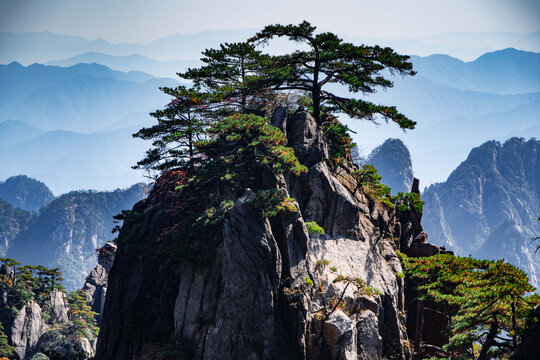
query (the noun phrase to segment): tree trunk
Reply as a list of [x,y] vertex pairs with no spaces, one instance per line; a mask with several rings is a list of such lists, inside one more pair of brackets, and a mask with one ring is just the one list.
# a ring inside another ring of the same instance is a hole
[[488,360],[487,353],[489,349],[493,346],[494,342],[494,340],[498,332],[498,327],[496,323],[492,323],[494,324],[491,324],[490,329],[486,338],[486,340],[483,346],[479,356],[477,360]]

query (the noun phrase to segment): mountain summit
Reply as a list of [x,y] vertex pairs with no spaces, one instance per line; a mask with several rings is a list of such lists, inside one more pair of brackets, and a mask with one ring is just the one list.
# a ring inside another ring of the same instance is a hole
[[537,220],[540,214],[540,141],[533,138],[527,141],[522,138],[511,138],[502,144],[495,141],[488,142],[472,150],[468,157],[449,177],[446,182],[430,186],[423,195],[423,199],[426,203],[424,210],[424,225],[430,236],[430,240],[437,244],[451,246],[464,255],[470,254],[480,258],[503,258],[525,270],[530,276],[533,286],[540,287],[540,263],[534,251],[535,247],[530,242],[531,238],[540,234],[540,222]]

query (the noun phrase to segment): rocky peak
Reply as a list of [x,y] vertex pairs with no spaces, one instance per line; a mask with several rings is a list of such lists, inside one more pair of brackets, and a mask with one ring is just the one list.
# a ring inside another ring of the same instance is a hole
[[[149,356],[165,349],[189,359],[237,358],[242,359],[411,359],[411,353],[405,323],[405,303],[401,264],[394,251],[401,248],[401,239],[419,239],[418,243],[425,244],[427,237],[421,237],[420,214],[395,213],[357,189],[355,182],[347,170],[354,168],[350,158],[340,167],[328,160],[328,141],[322,128],[308,112],[300,112],[290,115],[278,108],[270,123],[284,130],[288,143],[308,172],[299,176],[268,172],[252,187],[269,186],[285,191],[287,197],[295,199],[291,211],[268,217],[263,216],[252,206],[257,193],[246,187],[217,229],[184,237],[182,246],[174,245],[174,227],[196,204],[180,207],[191,196],[176,190],[182,174],[173,172],[165,173],[156,183],[148,198],[136,204],[123,226],[118,239],[118,247],[111,270],[96,357],[102,359],[126,359]],[[202,250],[196,255],[190,255],[202,241]],[[314,224],[322,227],[325,231],[313,231]],[[226,200],[230,194],[221,191]]]
[[534,139],[512,138],[502,144],[492,140],[472,150],[467,159],[458,166],[445,182],[430,186],[423,195],[425,203],[424,225],[434,243],[454,248],[459,254],[466,255],[470,254],[480,258],[504,258],[511,263],[525,270],[529,275],[534,286],[539,287],[540,266],[533,246],[529,244],[532,237],[540,233],[540,224],[537,220],[540,209],[540,141]]
[[411,157],[408,149],[400,139],[395,139],[389,138],[381,145],[374,149],[368,157],[365,163],[373,165],[377,168],[378,172],[382,177],[381,181],[392,189],[392,193],[403,192],[405,193],[410,191],[413,181],[413,171]]
[[49,203],[54,199],[54,195],[48,187],[44,183],[24,175],[19,175],[8,178],[5,182],[0,182],[0,198],[4,199],[10,203],[15,207],[23,209],[32,212],[36,212]]

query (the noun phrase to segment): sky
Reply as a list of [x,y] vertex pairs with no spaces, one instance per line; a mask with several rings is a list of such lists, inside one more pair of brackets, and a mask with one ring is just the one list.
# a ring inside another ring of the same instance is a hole
[[497,31],[517,33],[530,33],[540,29],[540,1],[536,0],[355,0],[275,0],[271,1],[239,0],[79,0],[0,0],[0,32],[34,32],[49,31],[61,34],[82,36],[92,40],[100,38],[113,42],[146,42],[175,33],[188,34],[206,30],[259,28],[269,23],[297,23],[305,19],[316,25],[322,30],[333,31],[341,34],[394,39],[426,36],[449,32],[486,32]]

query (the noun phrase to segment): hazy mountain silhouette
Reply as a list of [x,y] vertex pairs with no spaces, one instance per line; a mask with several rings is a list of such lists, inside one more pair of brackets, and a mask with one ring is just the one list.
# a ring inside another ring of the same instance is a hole
[[102,65],[94,64],[80,64],[66,68],[36,64],[24,67],[17,63],[6,65],[0,65],[0,76],[3,80],[0,89],[1,98],[0,103],[1,116],[5,119],[23,120],[33,126],[45,130],[54,130],[59,129],[83,132],[92,132],[105,127],[129,114],[143,111],[148,112],[162,106],[168,102],[168,98],[157,89],[161,86],[175,86],[179,84],[176,80],[154,78],[148,74],[137,72],[124,73],[112,70]]
[[54,198],[54,196],[50,189],[42,182],[24,175],[19,175],[8,178],[5,182],[0,182],[0,197],[10,203],[15,207],[29,211],[36,212],[44,206],[51,202]]
[[48,62],[47,65],[67,67],[82,63],[95,63],[104,65],[114,70],[125,71],[125,72],[134,70],[149,73],[157,77],[163,77],[176,78],[176,72],[184,71],[190,67],[194,67],[199,65],[200,61],[196,60],[188,61],[158,61],[138,54],[134,54],[127,56],[114,56],[96,52],[88,52],[66,59],[59,60]]

